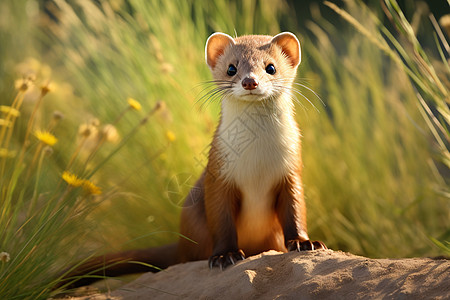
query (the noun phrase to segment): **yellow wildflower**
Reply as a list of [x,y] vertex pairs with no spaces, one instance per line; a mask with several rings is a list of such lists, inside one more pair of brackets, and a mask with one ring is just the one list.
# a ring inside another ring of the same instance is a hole
[[8,157],[9,150],[5,148],[0,148],[0,157]]
[[83,180],[83,185],[82,183],[83,190],[87,193],[91,195],[100,195],[102,192],[101,188],[95,185],[95,184],[88,180]]
[[73,187],[82,187],[84,191],[88,194],[93,195],[98,195],[102,193],[101,188],[97,186],[89,180],[81,179],[74,174],[71,173],[67,171],[64,171],[62,175],[63,180],[69,185]]
[[130,107],[135,110],[138,111],[140,111],[142,107],[140,103],[134,99],[132,98],[128,98],[127,101]]
[[67,171],[64,171],[62,175],[63,180],[68,184],[71,186],[75,187],[79,187],[83,185],[85,181],[79,178],[75,175]]
[[0,112],[4,113],[11,116],[16,117],[20,116],[20,112],[16,109],[9,106],[1,105],[0,108]]
[[9,149],[4,148],[0,148],[0,158],[11,158],[15,156],[16,154],[16,152],[8,150]]
[[57,143],[58,140],[57,139],[54,135],[46,131],[37,130],[35,133],[35,137],[36,136],[38,140],[47,145],[52,146]]
[[0,119],[0,126],[10,127],[11,126],[11,122],[7,120],[3,119]]
[[174,133],[173,132],[169,130],[169,131],[166,132],[166,135],[167,139],[171,142],[175,141],[176,138]]

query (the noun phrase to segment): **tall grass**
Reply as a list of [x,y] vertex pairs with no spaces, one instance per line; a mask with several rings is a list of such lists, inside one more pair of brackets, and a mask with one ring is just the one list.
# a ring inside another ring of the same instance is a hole
[[[161,244],[174,240],[177,236],[180,209],[179,202],[205,166],[208,147],[218,119],[219,104],[216,100],[201,108],[197,102],[202,96],[203,83],[211,78],[204,61],[203,48],[207,36],[216,30],[232,34],[275,34],[283,30],[293,31],[301,38],[303,56],[298,81],[316,91],[326,105],[306,89],[302,90],[319,112],[305,99],[298,97],[297,115],[303,134],[304,179],[308,210],[309,236],[324,241],[329,247],[372,257],[397,257],[445,254],[432,240],[449,241],[448,221],[449,209],[447,184],[444,146],[448,145],[447,124],[447,106],[440,102],[442,89],[434,87],[428,68],[434,67],[438,79],[449,74],[445,63],[429,57],[425,66],[404,67],[404,63],[420,62],[406,48],[391,50],[401,44],[376,19],[380,17],[363,6],[348,2],[345,8],[363,29],[365,36],[348,27],[337,27],[320,15],[327,7],[313,7],[313,19],[300,28],[293,8],[284,1],[245,1],[238,3],[226,1],[74,1],[55,0],[45,2],[47,11],[32,18],[17,13],[17,22],[38,24],[36,31],[24,30],[34,46],[30,52],[46,64],[30,59],[19,65],[19,72],[39,65],[37,88],[22,90],[22,80],[16,97],[23,100],[19,115],[9,127],[0,127],[2,147],[2,196],[0,254],[0,298],[46,298],[58,272],[72,262],[96,253]],[[0,100],[2,105],[9,106],[17,102],[11,94],[13,82],[7,78],[2,83],[5,88]],[[54,146],[44,145],[35,135],[37,128],[49,132],[59,140]],[[50,76],[56,88],[39,100]],[[125,100],[131,97],[142,103],[142,110],[136,111]],[[64,112],[65,119],[53,124],[53,109]],[[89,193],[90,181],[103,189],[101,196]],[[106,134],[116,129],[122,138],[108,141]],[[30,0],[6,6],[12,9],[19,3],[25,6],[37,3]],[[4,40],[13,36],[4,27],[0,27]],[[8,43],[8,53],[14,53],[16,45]],[[448,81],[440,79],[443,89],[448,91]],[[399,18],[396,22],[407,26],[406,19]],[[187,180],[187,185],[176,185],[179,180]],[[11,58],[0,57],[11,66]],[[11,122],[5,111],[1,118]],[[69,176],[65,171],[78,175],[79,179]],[[389,38],[388,44],[379,38],[383,36]],[[429,55],[425,47],[418,53]],[[410,57],[392,58],[405,53]],[[391,6],[392,14],[400,12]]]
[[[389,58],[394,69],[387,72],[394,75],[391,80],[396,86],[396,92],[402,91],[398,86],[406,87],[407,95],[386,95],[395,101],[402,101],[391,108],[395,112],[394,119],[400,129],[408,130],[389,142],[389,151],[402,155],[394,161],[396,177],[403,172],[406,179],[418,178],[409,183],[418,187],[416,194],[409,194],[411,187],[406,189],[395,187],[399,193],[392,211],[397,211],[402,218],[390,230],[406,227],[401,233],[399,238],[408,239],[407,244],[411,244],[422,234],[422,241],[431,240],[445,252],[450,254],[450,233],[448,220],[450,204],[450,195],[448,187],[450,160],[450,136],[449,132],[450,112],[449,76],[450,70],[448,63],[448,42],[433,15],[418,10],[415,17],[423,13],[422,25],[433,33],[435,44],[422,46],[416,33],[421,28],[413,28],[395,0],[385,0],[382,7],[387,17],[393,24],[394,32],[383,25],[379,17],[362,4],[349,5],[350,13],[329,2],[324,3],[346,20],[360,33],[366,38],[368,43]],[[427,253],[425,245],[418,245],[410,252]],[[422,182],[425,171],[432,181],[425,186],[416,184]],[[366,73],[359,73],[369,80],[375,80],[369,75],[376,66],[372,66]],[[393,123],[383,119],[388,111],[384,111],[379,119],[391,127]],[[423,147],[412,148],[420,139],[427,148]],[[380,243],[379,233],[370,228],[375,239]],[[418,136],[408,142],[401,139],[414,137],[410,132],[414,132]],[[413,221],[419,221],[413,228],[409,229]],[[382,245],[389,244],[390,236]],[[441,234],[432,235],[433,229]],[[439,53],[439,57],[432,57],[433,53]],[[376,249],[375,242],[369,248]],[[396,69],[400,69],[402,74],[397,74]],[[389,182],[382,185],[389,188]],[[391,211],[383,207],[382,211]],[[431,149],[431,154],[424,156]],[[441,218],[439,223],[434,218]],[[418,113],[422,120],[416,118]],[[408,169],[411,167],[419,167],[416,169]],[[429,211],[430,205],[435,207]],[[411,99],[409,104],[406,99]],[[394,214],[391,219],[396,219]],[[431,189],[428,193],[425,189]],[[408,218],[411,222],[405,222]]]
[[135,100],[123,101],[124,113],[117,118],[115,124],[102,125],[97,122],[89,124],[81,124],[77,134],[67,134],[67,129],[60,128],[64,115],[60,112],[54,112],[48,120],[43,113],[42,103],[55,86],[47,80],[43,81],[29,73],[26,77],[16,80],[17,93],[8,105],[0,105],[0,201],[2,210],[0,216],[0,250],[0,294],[2,299],[27,298],[31,299],[46,298],[57,279],[56,274],[62,270],[63,253],[69,254],[84,248],[77,242],[88,235],[90,226],[96,226],[88,218],[90,212],[98,207],[104,199],[114,195],[114,190],[104,190],[95,183],[99,178],[96,173],[124,144],[126,140],[148,121],[149,115],[136,124],[134,129],[123,137],[123,141],[116,146],[105,159],[94,159],[95,154],[107,148],[105,144],[116,142],[119,138],[115,127],[127,111],[140,109]]

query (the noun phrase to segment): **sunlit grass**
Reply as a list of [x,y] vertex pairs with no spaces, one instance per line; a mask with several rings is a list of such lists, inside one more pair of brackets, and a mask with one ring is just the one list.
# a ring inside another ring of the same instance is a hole
[[[71,227],[78,221],[83,221],[84,217],[77,215],[81,209],[92,208],[94,202],[89,193],[83,197],[71,192],[62,183],[58,172],[52,172],[48,169],[49,161],[57,148],[58,139],[52,132],[41,130],[35,130],[35,120],[41,102],[49,90],[47,84],[40,88],[31,114],[26,118],[22,112],[24,100],[33,92],[34,79],[28,77],[19,84],[16,96],[11,102],[10,106],[3,106],[1,118],[8,121],[8,125],[0,127],[0,144],[5,153],[11,153],[0,158],[1,171],[0,183],[1,189],[0,200],[2,209],[0,217],[0,232],[1,247],[7,254],[7,259],[2,260],[2,264],[0,276],[0,294],[4,299],[43,297],[52,281],[52,262],[56,253],[61,253],[58,247],[65,248],[64,242],[73,242],[74,235],[71,231]],[[23,139],[16,139],[21,122],[26,124]],[[52,182],[52,189],[47,189],[40,183],[44,181]],[[39,281],[35,276],[40,273],[43,277]],[[84,203],[80,208],[79,203]]]
[[[90,212],[100,206],[104,200],[114,196],[115,191],[102,182],[97,172],[112,159],[125,144],[141,128],[146,124],[159,107],[156,107],[146,115],[134,121],[136,127],[120,138],[116,128],[127,111],[131,114],[138,110],[140,103],[135,100],[126,102],[124,98],[122,106],[124,113],[117,118],[114,125],[108,124],[102,126],[98,121],[80,125],[77,136],[64,134],[59,125],[65,122],[61,113],[54,113],[49,121],[44,117],[46,109],[41,106],[51,89],[48,80],[39,86],[39,78],[30,75],[16,83],[16,96],[10,101],[10,105],[2,105],[0,115],[1,124],[0,131],[0,202],[2,210],[0,216],[0,247],[1,251],[0,280],[0,294],[2,299],[28,298],[34,299],[47,297],[57,279],[57,273],[66,268],[62,263],[66,260],[61,254],[70,255],[86,247],[78,243],[79,239],[87,235],[88,228],[93,224],[87,218]],[[95,155],[105,151],[110,152],[104,158],[96,159]],[[32,106],[29,114],[25,106]],[[106,144],[114,144],[109,150]]]
[[[417,37],[415,30],[403,13],[395,0],[384,0],[383,7],[385,13],[394,24],[401,37],[396,37],[380,20],[375,14],[362,4],[349,6],[350,10],[360,12],[352,14],[329,2],[324,2],[351,24],[373,45],[390,58],[395,67],[405,71],[391,78],[396,87],[395,93],[406,86],[407,98],[403,95],[389,95],[390,98],[403,102],[392,109],[401,114],[395,117],[396,123],[403,119],[407,122],[398,127],[408,131],[395,138],[400,141],[406,137],[413,138],[410,142],[402,142],[401,146],[404,150],[392,148],[389,150],[403,154],[394,162],[405,171],[416,164],[420,168],[408,170],[406,176],[410,178],[419,175],[416,181],[410,182],[406,189],[399,194],[393,210],[397,210],[401,219],[391,230],[404,226],[408,227],[401,231],[401,238],[409,240],[404,244],[410,245],[420,235],[424,244],[428,238],[449,255],[448,245],[450,238],[448,223],[450,192],[448,188],[448,171],[450,167],[450,136],[449,132],[450,114],[449,106],[450,102],[449,84],[450,70],[446,56],[448,56],[448,42],[433,15],[427,15],[424,24],[433,33],[435,44],[424,48]],[[416,253],[427,253],[428,246],[418,245],[410,248],[410,254],[404,249],[406,255]],[[415,198],[411,198],[408,205],[408,192],[412,190],[411,186],[419,186]],[[431,182],[427,186],[423,185],[424,174],[430,175]],[[426,147],[410,147],[421,140]],[[412,230],[407,230],[415,220],[420,220]],[[429,57],[435,48],[440,57]],[[438,229],[439,235],[431,234],[433,226]],[[379,231],[374,233],[374,238],[379,242]],[[391,141],[388,146],[395,147],[395,141]],[[433,139],[432,144],[423,138]],[[394,69],[388,74],[396,74]],[[386,122],[391,127],[394,122]],[[442,220],[437,223],[434,217]],[[383,246],[390,243],[387,239]],[[412,155],[415,149],[420,151]],[[417,108],[412,107],[408,109],[409,104]],[[411,222],[405,222],[409,217]],[[371,249],[377,249],[372,244]],[[417,119],[417,114],[422,120]],[[423,13],[417,10],[417,14]]]
[[[204,61],[203,46],[211,32],[273,34],[289,29],[300,37],[303,53],[297,81],[315,90],[325,104],[306,88],[300,88],[313,104],[298,96],[297,116],[303,135],[303,173],[308,210],[310,238],[323,240],[330,248],[373,257],[431,256],[446,253],[449,239],[448,160],[448,65],[428,52],[429,48],[416,43],[407,22],[393,5],[389,10],[414,47],[396,41],[396,35],[380,25],[376,15],[363,6],[349,2],[345,8],[357,29],[337,28],[314,10],[313,19],[300,29],[292,9],[284,1],[244,1],[239,4],[227,1],[99,1],[99,6],[91,1],[68,2],[60,0],[46,3],[49,14],[42,14],[31,1],[0,3],[1,11],[13,10],[0,26],[0,34],[8,46],[0,52],[9,72],[0,82],[0,170],[1,174],[0,257],[0,298],[47,298],[60,270],[72,263],[103,252],[161,244],[178,239],[179,199],[171,199],[168,191],[177,177],[189,175],[193,183],[206,164],[208,148],[217,122],[220,107],[217,100],[202,106],[198,103],[210,75]],[[31,43],[27,54],[40,59],[18,60],[18,46]],[[16,12],[30,11],[32,18]],[[29,39],[21,43],[21,33]],[[180,198],[187,187],[180,187]]]

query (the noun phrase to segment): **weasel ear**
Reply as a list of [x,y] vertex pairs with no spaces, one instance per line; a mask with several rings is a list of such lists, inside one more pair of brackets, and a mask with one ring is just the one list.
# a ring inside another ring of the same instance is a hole
[[218,57],[223,54],[225,49],[230,45],[234,45],[235,43],[234,39],[230,36],[224,33],[216,32],[209,37],[206,43],[205,54],[206,62],[211,69],[215,67]]
[[278,45],[282,50],[282,51],[287,57],[290,61],[292,66],[295,68],[300,64],[301,60],[301,53],[300,44],[298,40],[295,35],[289,32],[283,32],[273,37],[271,43]]

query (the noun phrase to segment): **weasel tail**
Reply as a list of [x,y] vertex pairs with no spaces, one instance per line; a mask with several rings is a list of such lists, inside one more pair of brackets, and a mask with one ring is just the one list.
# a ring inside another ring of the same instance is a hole
[[[180,233],[190,239],[180,238],[176,244],[154,248],[135,250],[101,256],[89,260],[68,273],[60,284],[69,287],[83,286],[97,280],[103,275],[107,277],[139,272],[154,271],[182,262],[209,259],[209,267],[223,269],[250,255],[254,255],[271,249],[284,252],[320,249],[327,249],[321,241],[309,241],[306,224],[306,212],[301,175],[302,162],[301,158],[300,133],[294,117],[293,90],[292,86],[301,58],[300,43],[292,33],[285,32],[274,36],[245,36],[233,38],[223,33],[214,33],[208,39],[206,45],[206,61],[211,71],[216,87],[210,94],[221,95],[221,118],[213,139],[206,168],[187,197],[181,214]],[[154,269],[135,262],[140,262],[159,268]],[[88,274],[96,276],[76,279]]]

